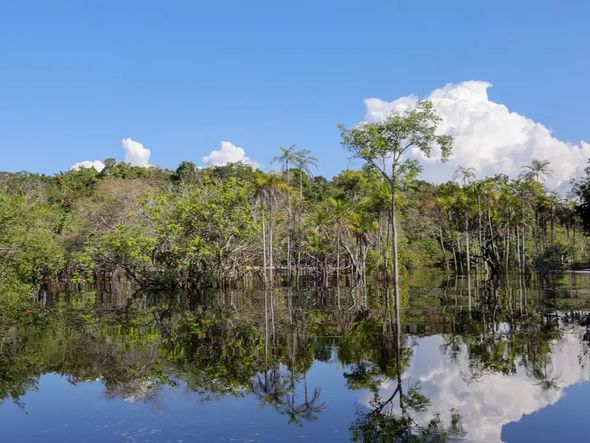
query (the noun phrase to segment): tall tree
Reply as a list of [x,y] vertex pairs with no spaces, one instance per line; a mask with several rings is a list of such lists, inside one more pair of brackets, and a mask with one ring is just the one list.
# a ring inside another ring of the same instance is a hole
[[307,174],[308,176],[312,176],[311,168],[317,168],[318,162],[317,158],[313,156],[310,150],[306,149],[302,149],[295,152],[294,157],[294,162],[299,170],[299,193],[300,201],[303,202],[303,173]]
[[[288,187],[290,187],[290,165],[297,163],[296,145],[292,145],[287,148],[283,147],[279,147],[281,154],[272,158],[272,163],[280,163],[282,166],[283,172],[286,176],[286,182]],[[287,197],[288,223],[287,230],[287,270],[288,280],[291,281],[291,248],[292,212],[290,195],[288,192]]]
[[[275,174],[264,174],[260,173],[256,175],[256,192],[262,199],[262,211],[261,215],[262,227],[263,258],[264,276],[265,284],[268,280],[273,287],[274,275],[274,212],[276,208],[278,198],[286,192],[288,196],[289,191],[284,182]],[[265,208],[268,208],[268,238],[265,233],[266,225]],[[267,242],[268,244],[268,255],[267,252]],[[268,278],[267,275],[267,265],[268,267]]]
[[302,225],[303,211],[303,174],[312,175],[311,170],[312,167],[317,167],[318,162],[317,158],[312,155],[310,150],[306,149],[297,150],[294,155],[294,162],[298,169],[299,181],[299,196],[297,216],[298,231],[297,250],[297,262],[296,267],[297,279],[300,273],[301,259],[301,247],[303,239]]
[[550,162],[546,160],[532,159],[530,164],[522,167],[523,171],[521,175],[524,179],[533,180],[539,183],[544,179],[548,177],[551,177],[552,171],[550,167]]
[[[465,231],[466,253],[466,263],[468,283],[470,283],[470,246],[469,227],[469,202],[465,201],[464,215]],[[460,180],[464,192],[466,191],[466,187],[471,184],[472,181],[475,177],[475,172],[474,168],[469,167],[459,166],[454,174],[455,179]],[[468,288],[470,289],[470,284],[469,284]]]
[[462,186],[466,186],[472,182],[476,175],[475,173],[475,169],[471,167],[459,166],[454,173],[454,179],[459,181]]
[[363,160],[367,167],[378,170],[390,186],[390,224],[393,254],[393,277],[394,295],[396,306],[397,324],[399,324],[400,291],[399,286],[398,235],[396,215],[396,199],[400,178],[415,176],[419,170],[418,162],[405,156],[411,150],[417,150],[428,158],[432,156],[434,149],[439,149],[442,160],[446,160],[451,153],[453,138],[448,135],[437,135],[437,129],[441,119],[435,112],[433,105],[430,101],[419,101],[415,107],[403,113],[390,115],[380,122],[371,122],[363,123],[349,129],[340,124],[342,143],[354,156]]

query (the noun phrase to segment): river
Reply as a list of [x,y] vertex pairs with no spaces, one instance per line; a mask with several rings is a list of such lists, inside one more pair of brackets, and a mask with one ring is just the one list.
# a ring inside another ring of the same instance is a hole
[[408,276],[403,280],[400,334],[398,342],[390,293],[378,288],[317,288],[309,284],[301,288],[246,288],[190,294],[133,292],[124,285],[115,285],[108,290],[94,287],[41,291],[30,311],[20,322],[0,329],[0,426],[4,442],[209,442],[378,441],[561,442],[588,441],[585,425],[590,398],[590,346],[587,313],[590,309],[590,275],[569,273],[544,278],[537,276],[511,276],[492,281],[462,278],[435,272],[419,272]]

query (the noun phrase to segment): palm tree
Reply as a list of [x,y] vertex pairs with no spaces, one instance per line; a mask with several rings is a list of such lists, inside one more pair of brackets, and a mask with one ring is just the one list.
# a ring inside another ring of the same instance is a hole
[[289,184],[290,176],[290,170],[289,165],[297,163],[297,156],[296,145],[292,145],[287,148],[283,147],[279,147],[280,152],[281,150],[281,155],[276,156],[272,159],[271,163],[280,163],[282,166],[283,172],[287,174],[287,184]]
[[530,164],[522,167],[523,171],[521,177],[527,180],[533,180],[540,184],[542,179],[552,176],[552,171],[550,167],[550,162],[547,160],[532,159]]
[[301,253],[302,235],[303,237],[302,228],[303,196],[303,174],[312,175],[311,171],[311,167],[317,167],[318,159],[312,155],[310,150],[306,149],[295,151],[294,158],[294,162],[299,170],[299,191],[298,214],[298,224],[299,236],[297,248],[297,268],[296,272],[298,277],[299,275],[301,260]]
[[278,410],[282,409],[288,406],[287,400],[285,398],[290,391],[290,382],[288,378],[281,373],[280,366],[277,365],[269,370],[264,370],[263,375],[259,375],[253,382],[252,388],[253,392],[260,401],[262,406],[269,404],[274,408]]
[[[286,176],[286,183],[289,188],[290,186],[290,165],[296,163],[298,159],[295,149],[296,145],[292,145],[287,148],[283,147],[279,147],[282,155],[276,156],[272,159],[272,163],[280,163],[282,166],[283,172]],[[287,194],[288,217],[287,238],[287,271],[289,282],[291,278],[291,207],[291,203],[290,194]]]
[[337,288],[340,284],[340,246],[343,227],[345,223],[344,220],[348,213],[349,209],[347,204],[342,199],[328,198],[328,204],[329,212],[336,229],[336,274]]
[[[267,281],[267,267],[269,270],[269,279],[272,287],[273,282],[273,272],[274,268],[273,255],[273,218],[274,210],[276,206],[278,197],[285,192],[289,195],[289,190],[279,176],[275,174],[268,174],[258,173],[255,180],[256,194],[260,199],[262,203],[262,230],[264,278],[265,284]],[[267,256],[265,217],[264,207],[268,207],[269,214],[268,249],[268,261],[269,265],[267,266]]]
[[476,175],[474,167],[469,167],[459,166],[455,171],[452,177],[456,180],[460,179],[462,186],[469,184],[474,179]]
[[[465,204],[465,231],[466,253],[467,276],[468,284],[468,291],[470,291],[470,249],[469,226],[469,212],[468,207],[469,203],[467,201]],[[461,187],[464,188],[471,183],[471,182],[475,177],[475,168],[469,167],[459,166],[456,170],[454,174],[454,179],[461,179]]]
[[318,159],[312,155],[310,150],[306,149],[302,149],[295,152],[294,157],[295,157],[294,162],[299,170],[299,187],[300,201],[303,201],[302,182],[303,184],[302,178],[303,172],[310,176],[312,175],[311,171],[311,167],[317,168],[318,163]]

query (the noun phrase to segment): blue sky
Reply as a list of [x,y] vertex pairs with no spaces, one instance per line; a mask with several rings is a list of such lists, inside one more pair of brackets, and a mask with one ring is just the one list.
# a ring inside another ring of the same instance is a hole
[[590,139],[590,68],[589,1],[444,1],[434,0],[308,1],[127,1],[0,0],[0,170],[26,170],[48,173],[66,170],[76,161],[123,157],[120,140],[129,137],[152,149],[151,163],[172,168],[185,158],[198,162],[225,139],[245,148],[248,157],[267,165],[279,146],[292,144],[311,149],[320,160],[320,173],[331,176],[349,164],[347,153],[340,147],[337,123],[353,124],[365,118],[364,99],[371,97],[390,100],[413,93],[423,97],[446,84],[482,79],[493,84],[488,98],[551,129],[556,138],[574,143]]

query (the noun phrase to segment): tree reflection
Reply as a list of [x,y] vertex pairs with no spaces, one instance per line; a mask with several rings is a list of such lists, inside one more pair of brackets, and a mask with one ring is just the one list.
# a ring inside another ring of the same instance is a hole
[[[435,414],[427,427],[420,427],[413,415],[427,412],[430,402],[422,393],[418,384],[411,384],[405,392],[402,376],[409,362],[411,353],[403,345],[400,306],[394,305],[394,316],[389,308],[383,317],[383,345],[394,349],[388,354],[393,355],[393,365],[388,366],[393,372],[388,371],[384,373],[374,370],[367,373],[365,365],[356,366],[364,369],[356,374],[362,374],[363,385],[357,383],[355,387],[363,386],[369,388],[372,396],[368,410],[359,410],[355,420],[350,427],[351,434],[353,441],[374,442],[382,442],[445,441],[439,429],[439,417]],[[393,392],[384,399],[380,387],[392,383],[396,386]],[[388,298],[389,292],[384,295]],[[358,375],[354,379],[359,380]]]
[[[305,350],[310,348],[299,346],[300,340],[305,341],[305,333],[300,330],[301,311],[296,321],[291,295],[289,290],[287,299],[288,307],[288,327],[289,336],[286,348],[288,356],[288,365],[281,365],[276,346],[269,350],[269,343],[277,344],[276,328],[271,324],[274,319],[274,299],[269,291],[265,291],[264,361],[265,370],[254,378],[252,388],[253,393],[259,398],[262,406],[270,405],[277,412],[288,417],[288,422],[292,424],[300,424],[305,421],[316,421],[319,413],[324,409],[324,404],[320,402],[320,389],[316,387],[312,391],[310,396],[307,381],[307,372],[309,365],[305,363],[310,358],[305,354]],[[303,380],[303,399],[300,403],[297,399],[297,387]],[[274,366],[269,369],[269,355],[271,354]],[[303,361],[304,366],[299,374],[297,371]]]
[[[374,393],[374,397],[371,403],[369,412],[359,412],[356,419],[351,426],[352,441],[375,442],[431,442],[446,441],[446,434],[440,431],[440,423],[438,415],[434,415],[428,427],[424,428],[418,426],[413,416],[414,413],[422,413],[427,410],[429,403],[428,399],[421,393],[418,386],[412,386],[404,393],[400,382],[389,399],[382,400],[378,392]],[[398,404],[393,404],[397,397]]]
[[[106,398],[121,398],[134,402],[155,401],[165,386],[181,385],[196,393],[195,398],[206,400],[224,396],[255,396],[263,407],[272,409],[289,423],[299,425],[320,419],[326,406],[320,386],[308,385],[310,367],[318,361],[340,364],[346,388],[371,395],[366,408],[359,411],[349,431],[356,441],[442,441],[465,432],[460,410],[435,410],[433,393],[403,378],[415,359],[415,343],[422,335],[441,334],[436,348],[456,367],[461,367],[461,377],[467,384],[484,383],[488,374],[524,378],[546,394],[560,389],[563,383],[553,364],[552,347],[566,329],[588,321],[583,310],[562,312],[557,309],[564,300],[558,281],[529,281],[521,276],[515,281],[473,281],[471,294],[460,285],[440,279],[441,290],[430,289],[428,295],[410,295],[410,288],[402,288],[402,306],[394,306],[387,290],[367,287],[361,303],[355,301],[355,290],[324,291],[319,297],[319,289],[230,291],[207,294],[137,294],[123,299],[94,292],[43,294],[38,304],[23,295],[17,310],[0,318],[0,401],[11,399],[19,403],[26,392],[35,388],[39,376],[52,372],[66,376],[71,383],[100,380],[104,385]],[[579,365],[586,364],[587,356],[580,355]]]

